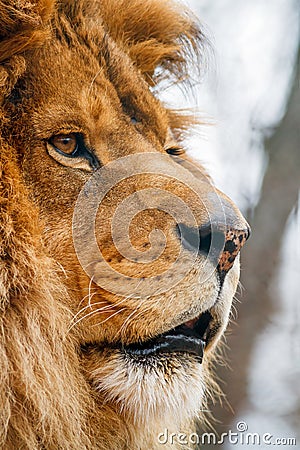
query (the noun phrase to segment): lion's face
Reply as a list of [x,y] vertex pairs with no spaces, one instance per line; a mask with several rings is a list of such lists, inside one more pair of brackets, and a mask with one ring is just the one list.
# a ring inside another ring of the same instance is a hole
[[169,111],[157,100],[136,66],[121,47],[105,34],[98,52],[79,40],[68,45],[63,39],[56,38],[34,53],[24,78],[14,91],[13,106],[23,128],[15,138],[21,156],[24,178],[34,201],[39,207],[46,249],[62,269],[70,296],[68,304],[74,316],[69,330],[76,335],[82,356],[83,370],[95,389],[127,418],[141,424],[150,420],[165,420],[181,411],[180,421],[196,415],[201,406],[204,388],[203,368],[227,325],[232,301],[239,279],[239,251],[249,235],[248,225],[234,204],[224,195],[215,189],[201,166],[196,166],[181,154],[182,147],[176,140]]

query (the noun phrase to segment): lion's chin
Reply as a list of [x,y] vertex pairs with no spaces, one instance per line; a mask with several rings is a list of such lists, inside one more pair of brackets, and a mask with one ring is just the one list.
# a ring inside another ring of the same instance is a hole
[[115,407],[118,413],[124,417],[126,421],[132,422],[135,426],[150,429],[160,429],[171,424],[178,427],[184,423],[198,416],[201,408],[205,390],[203,368],[198,356],[184,352],[156,353],[145,355],[120,349],[113,349],[101,351],[96,355],[97,350],[89,350],[86,364],[89,365],[89,374],[92,385],[104,400]]
[[174,328],[152,339],[124,346],[120,345],[107,346],[89,345],[84,347],[85,366],[88,370],[90,381],[95,389],[105,401],[115,406],[118,413],[128,420],[134,423],[135,427],[144,427],[156,429],[158,425],[175,426],[179,427],[184,423],[198,416],[202,406],[205,388],[205,370],[202,366],[205,346],[210,337],[210,326],[214,321],[212,315],[207,311],[196,318]]

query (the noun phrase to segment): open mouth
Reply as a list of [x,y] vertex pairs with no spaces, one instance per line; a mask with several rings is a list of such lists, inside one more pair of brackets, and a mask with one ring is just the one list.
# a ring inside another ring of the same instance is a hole
[[141,343],[131,344],[123,348],[125,352],[131,355],[144,357],[168,353],[187,353],[196,356],[201,364],[202,361],[205,347],[210,339],[210,325],[213,319],[209,311],[203,313],[197,318],[180,325],[173,329],[169,330],[155,338]]

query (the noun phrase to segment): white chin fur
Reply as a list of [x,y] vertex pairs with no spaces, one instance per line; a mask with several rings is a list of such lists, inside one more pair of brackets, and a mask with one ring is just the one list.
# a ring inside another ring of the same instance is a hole
[[205,390],[201,364],[193,357],[185,354],[169,355],[164,355],[160,357],[147,357],[147,363],[143,360],[136,359],[118,351],[114,351],[105,361],[102,367],[97,368],[92,375],[95,388],[103,393],[106,400],[118,405],[119,411],[126,419],[131,421],[138,427],[155,428],[156,423],[161,428],[171,426],[178,426],[197,417],[199,413]]

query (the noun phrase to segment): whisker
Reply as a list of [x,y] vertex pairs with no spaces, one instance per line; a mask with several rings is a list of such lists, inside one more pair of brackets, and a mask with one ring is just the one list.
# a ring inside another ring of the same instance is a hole
[[[87,297],[89,298],[88,303],[85,307],[81,308],[74,316],[71,321],[68,329],[68,333],[77,325],[84,320],[93,316],[93,315],[100,314],[106,312],[115,311],[114,314],[111,315],[106,319],[98,324],[93,325],[93,327],[99,325],[106,322],[111,318],[129,308],[126,306],[117,311],[114,309],[124,303],[127,300],[133,296],[131,294],[123,298],[119,301],[115,303],[111,303],[107,305],[105,301],[99,302],[92,304],[91,301],[93,297],[98,292],[91,293],[92,285],[93,278],[91,278],[89,285],[89,291],[87,295],[81,300],[80,305]],[[141,300],[139,304],[126,320],[122,326],[122,329],[125,325],[126,328],[126,321],[128,322],[133,315],[137,312],[141,305]],[[87,309],[92,309],[93,306],[101,305],[106,304],[106,305],[91,311],[85,315],[84,313]],[[80,315],[82,314],[84,314],[81,318]],[[118,296],[116,295],[113,297],[115,298]]]
[[[91,304],[91,302],[90,301],[93,296],[97,294],[97,292],[94,292],[89,299],[88,305],[87,305],[78,311],[74,316],[72,320],[75,318],[87,309],[91,308],[93,306],[102,305],[100,304],[104,304],[107,306],[102,307],[101,310],[105,310],[119,305],[125,300],[123,298],[122,301],[121,301],[114,304],[109,304],[107,305],[107,301],[98,302]],[[80,304],[90,295],[88,294],[81,300]]]
[[72,324],[72,321],[68,329],[68,333],[77,325],[85,319],[92,316],[93,315],[97,313],[101,312],[101,308],[99,309],[97,309],[90,312],[77,320]]
[[[89,292],[88,294],[84,296],[81,300],[78,305],[78,308],[81,306],[85,299],[89,297],[90,296]],[[96,295],[96,292],[92,294],[92,296]]]
[[[69,330],[86,318],[90,317],[93,313],[97,313],[106,312],[110,310],[111,309],[115,310],[114,309],[123,303],[128,297],[127,297],[114,304],[106,304],[107,302],[105,301],[94,303],[93,306],[104,304],[107,305],[92,311],[88,314],[86,314],[82,317],[80,319],[76,320],[78,316],[91,307],[90,306],[89,304],[76,313],[72,319],[70,324],[71,328]],[[75,319],[75,323],[73,325],[72,323]],[[95,296],[96,293],[91,294]]]
[[[116,337],[120,334],[121,336],[124,329],[124,328],[132,316],[134,316],[134,315],[140,307],[142,303],[143,300],[141,298],[139,303],[128,317],[126,318],[119,331],[117,332],[115,337]],[[139,287],[142,281],[143,280],[140,280],[137,286],[137,288]],[[125,298],[127,298],[127,299],[131,298],[133,294],[131,294]]]
[[[86,306],[80,309],[73,317],[71,321],[76,320],[76,319],[79,315],[85,311],[90,308],[90,305],[86,305]],[[99,305],[106,304],[106,302],[104,301],[100,302],[97,302],[93,304],[93,306],[97,306]],[[92,295],[96,295],[94,294],[96,293],[92,294]]]
[[[103,312],[101,308],[94,310],[80,318],[73,324],[70,324],[70,325],[67,332],[69,333],[73,328],[85,319],[94,316],[92,315],[101,314]],[[108,309],[108,310],[104,312],[107,312],[114,311],[114,309]],[[127,308],[124,308],[121,310],[125,309]]]
[[92,297],[91,294],[91,289],[94,276],[95,275],[93,275],[90,280],[88,290],[88,299],[89,297],[88,303],[88,305],[91,309],[91,301]]
[[[126,329],[126,327],[128,327],[130,320],[132,317],[136,318],[138,314],[136,316],[136,314],[141,306],[142,303],[142,299],[140,302],[131,313],[125,320],[121,327],[119,331],[117,332],[116,337],[120,334],[120,336],[125,333]],[[144,312],[143,310],[142,312]]]
[[114,314],[111,315],[107,318],[99,323],[92,325],[94,326],[92,327],[99,326],[105,323],[109,320],[122,312],[127,309],[126,307],[124,308],[122,308],[114,313]]

